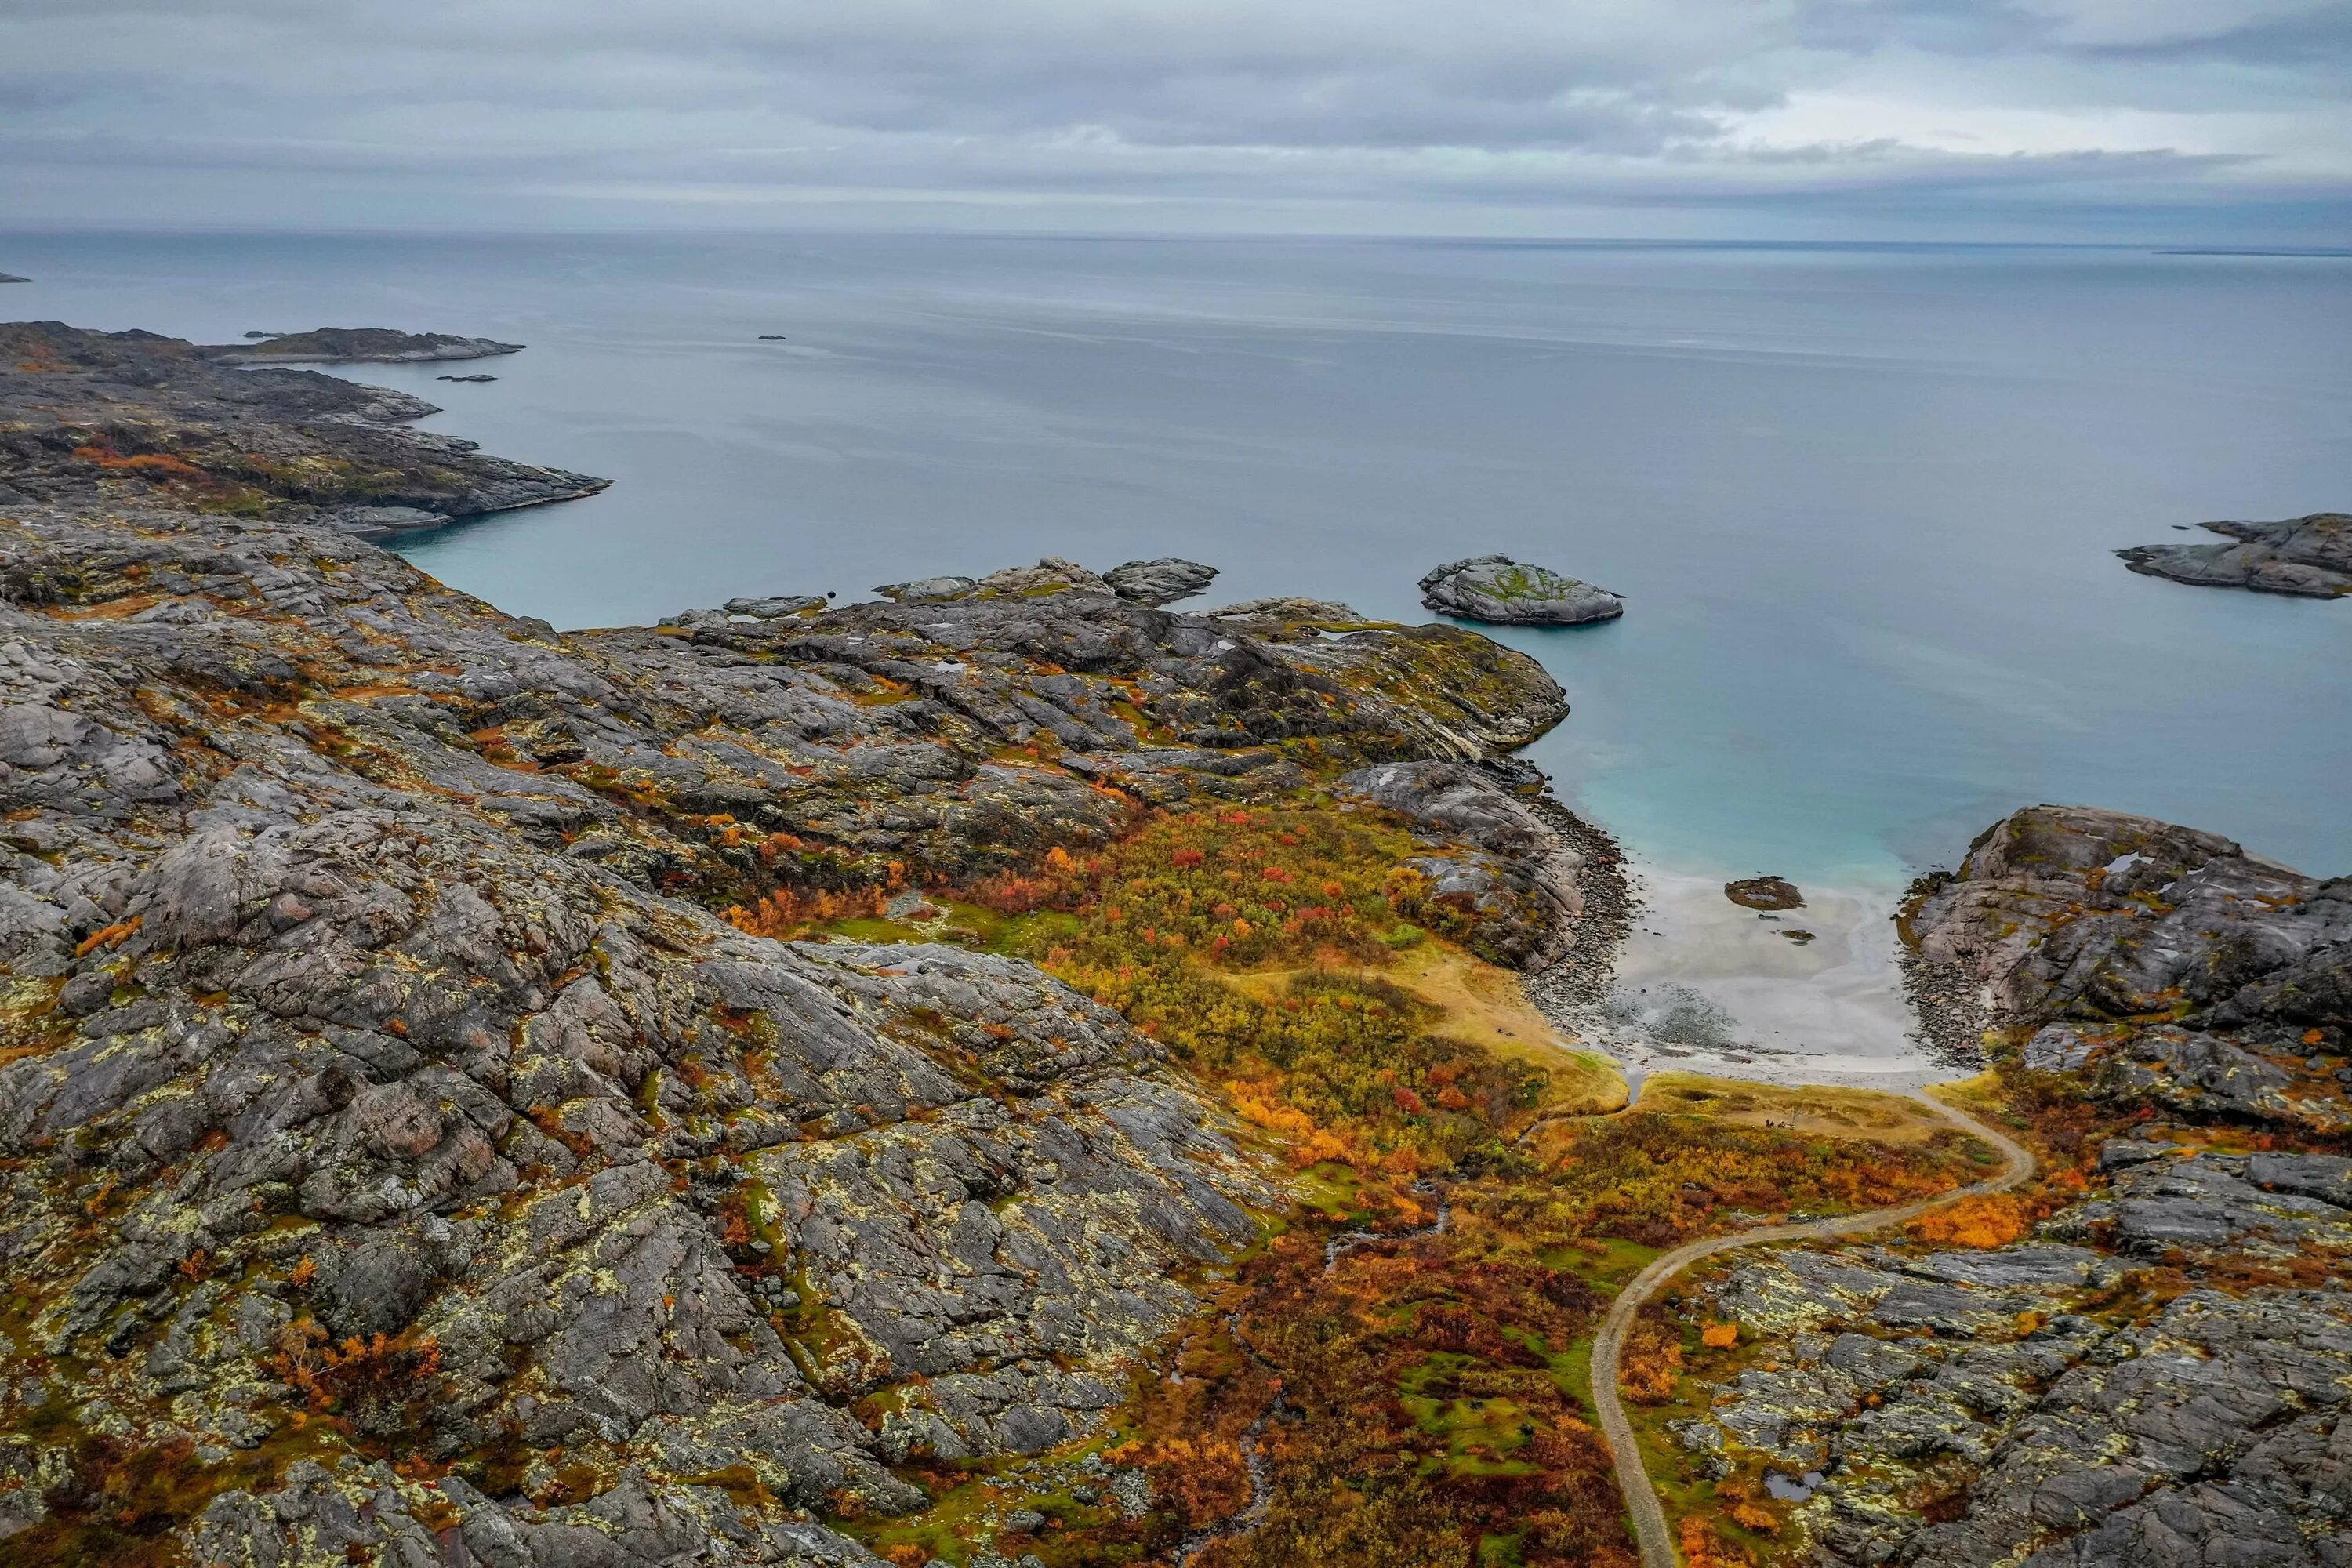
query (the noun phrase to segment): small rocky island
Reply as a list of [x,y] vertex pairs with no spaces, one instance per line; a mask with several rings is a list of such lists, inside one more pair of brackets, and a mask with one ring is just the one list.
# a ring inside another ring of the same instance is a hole
[[1517,563],[1507,554],[1496,553],[1454,562],[1436,568],[1420,580],[1423,606],[1440,613],[1493,624],[1574,625],[1614,619],[1624,612],[1621,596],[1544,567]]
[[426,363],[474,359],[519,353],[525,345],[443,333],[412,333],[380,328],[322,328],[305,332],[247,334],[253,342],[206,349],[211,357],[225,361],[261,364],[349,363]]
[[2326,512],[2272,522],[2218,521],[2200,525],[2231,542],[2137,546],[2116,552],[2132,571],[2195,585],[2231,587],[2307,597],[2352,596],[2352,514]]

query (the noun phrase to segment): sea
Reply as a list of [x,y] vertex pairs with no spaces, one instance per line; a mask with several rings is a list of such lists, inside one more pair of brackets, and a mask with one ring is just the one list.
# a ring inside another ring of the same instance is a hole
[[[1415,580],[1437,563],[1501,550],[1622,593],[1627,614],[1602,626],[1492,631],[1541,660],[1569,691],[1571,717],[1532,752],[1563,799],[1625,843],[1654,900],[1627,966],[1639,987],[1689,985],[1727,1009],[1746,1046],[1893,1059],[1899,1016],[1887,917],[1903,885],[2013,808],[2042,801],[2097,805],[2193,825],[2314,873],[2352,872],[2352,605],[2187,587],[2127,573],[2111,552],[2208,520],[2352,510],[2352,258],[2107,247],[863,235],[0,234],[0,313],[224,342],[249,331],[367,325],[486,335],[529,347],[478,364],[352,366],[341,374],[425,395],[445,410],[424,422],[510,458],[613,478],[598,498],[475,521],[401,546],[419,566],[508,610],[572,627],[635,623],[740,595],[829,591],[854,601],[882,583],[1065,557],[1096,567],[1173,553],[1221,569],[1202,606],[1276,593],[1345,601],[1371,617],[1423,620]],[[1811,942],[1723,902],[1724,879],[1774,873],[1814,892]]]

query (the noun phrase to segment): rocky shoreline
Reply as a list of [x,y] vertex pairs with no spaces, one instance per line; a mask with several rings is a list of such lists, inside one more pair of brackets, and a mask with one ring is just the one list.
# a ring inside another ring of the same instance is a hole
[[1072,583],[921,605],[878,603],[565,636],[455,593],[356,536],[366,508],[461,510],[554,500],[593,484],[397,428],[416,401],[297,370],[235,371],[173,340],[34,324],[0,331],[0,1173],[10,1199],[0,1246],[16,1293],[0,1348],[0,1554],[68,1555],[120,1535],[103,1500],[146,1475],[186,1501],[139,1515],[144,1541],[213,1562],[512,1562],[876,1563],[822,1519],[896,1514],[923,1498],[892,1467],[1034,1454],[1091,1430],[1287,1181],[1146,1035],[1026,961],[942,945],[753,937],[714,912],[783,889],[808,896],[963,884],[1113,841],[1151,809],[1225,809],[1399,787],[1433,884],[1472,945],[1507,959],[1536,956],[1573,894],[1510,788],[1475,765],[1542,734],[1566,705],[1535,662],[1456,627],[1331,626],[1305,601],[1184,616]]

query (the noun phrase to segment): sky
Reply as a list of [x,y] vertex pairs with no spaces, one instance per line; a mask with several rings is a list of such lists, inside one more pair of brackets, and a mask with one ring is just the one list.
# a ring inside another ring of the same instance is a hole
[[1100,232],[1370,233],[1621,237],[2113,241],[2254,246],[2352,246],[2352,0],[0,0],[0,228],[861,228]]

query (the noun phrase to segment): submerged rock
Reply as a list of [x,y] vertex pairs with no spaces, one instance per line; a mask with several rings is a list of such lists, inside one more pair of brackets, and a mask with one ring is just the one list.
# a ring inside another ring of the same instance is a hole
[[2303,596],[2330,597],[2352,595],[2352,514],[2327,512],[2273,522],[2210,521],[2200,526],[2233,542],[2221,544],[2170,544],[2131,547],[2116,552],[2132,571],[2196,585],[2223,586]]
[[1157,606],[1195,595],[1206,589],[1218,574],[1218,569],[1179,558],[1161,559],[1124,563],[1103,574],[1103,581],[1122,598]]
[[1517,563],[1506,554],[1496,553],[1452,563],[1433,570],[1420,580],[1423,606],[1441,613],[1497,624],[1576,625],[1615,618],[1623,613],[1622,598],[1596,586],[1541,567]]
[[1769,911],[1785,910],[1801,907],[1805,903],[1801,894],[1793,883],[1776,876],[1766,876],[1729,882],[1725,885],[1725,895],[1734,903],[1751,910]]

